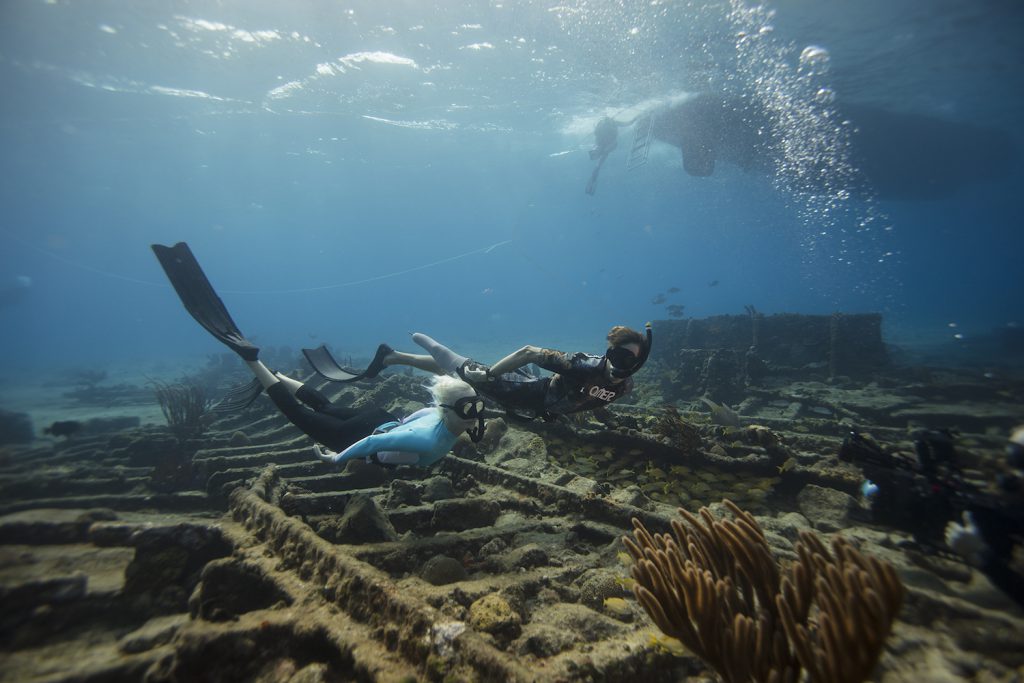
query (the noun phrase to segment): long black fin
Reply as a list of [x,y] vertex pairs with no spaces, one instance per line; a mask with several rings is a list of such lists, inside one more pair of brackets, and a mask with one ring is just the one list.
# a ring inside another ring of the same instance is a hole
[[180,242],[172,247],[154,244],[152,248],[167,276],[184,306],[194,319],[212,335],[233,350],[246,361],[258,360],[259,349],[245,338],[233,320],[186,243]]
[[220,413],[241,411],[247,408],[257,399],[264,389],[258,378],[254,378],[246,384],[237,386],[228,390],[219,402],[210,409],[212,413]]
[[376,377],[383,368],[386,356],[394,351],[387,344],[381,344],[376,351],[375,355],[368,367],[361,372],[345,369],[338,364],[324,344],[314,349],[302,349],[303,353],[310,364],[317,373],[329,381],[338,382],[352,382],[364,379],[370,379]]
[[362,379],[365,373],[358,373],[344,369],[338,364],[324,344],[314,349],[303,349],[302,351],[305,357],[317,374],[330,381],[337,382],[352,382]]

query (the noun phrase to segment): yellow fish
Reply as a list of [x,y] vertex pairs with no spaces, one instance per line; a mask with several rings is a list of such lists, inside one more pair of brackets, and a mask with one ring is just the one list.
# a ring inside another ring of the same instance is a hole
[[609,613],[615,616],[624,616],[630,613],[629,603],[622,598],[615,597],[605,598],[603,602],[604,607]]
[[657,650],[668,653],[674,656],[680,657],[685,656],[686,652],[685,646],[677,639],[661,634],[656,635],[652,633],[650,636],[649,645]]
[[790,457],[781,465],[777,467],[778,472],[782,474],[794,468],[798,464],[795,458]]
[[626,590],[631,591],[636,584],[636,580],[630,577],[621,576],[617,576],[615,579],[616,583],[621,587]]

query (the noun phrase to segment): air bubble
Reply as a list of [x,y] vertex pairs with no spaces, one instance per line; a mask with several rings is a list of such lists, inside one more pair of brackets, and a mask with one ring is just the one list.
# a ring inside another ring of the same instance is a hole
[[818,64],[829,61],[830,57],[828,50],[822,47],[812,45],[804,48],[799,58],[801,66],[808,66]]
[[825,104],[832,104],[835,100],[835,93],[831,88],[821,87],[815,94],[815,99],[818,103]]

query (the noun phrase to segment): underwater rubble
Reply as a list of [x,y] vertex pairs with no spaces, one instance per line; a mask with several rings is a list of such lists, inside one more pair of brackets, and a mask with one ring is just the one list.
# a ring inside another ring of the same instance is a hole
[[[79,435],[44,446],[7,445],[0,458],[1,681],[672,681],[715,677],[707,665],[657,628],[633,596],[632,559],[621,539],[634,531],[633,520],[656,533],[668,530],[678,508],[729,516],[724,498],[756,517],[772,555],[783,563],[795,561],[801,535],[813,531],[827,543],[834,535],[894,566],[907,592],[873,680],[1019,681],[1024,665],[1020,644],[1024,613],[980,574],[952,556],[922,552],[908,533],[867,523],[860,468],[837,457],[844,438],[855,428],[895,451],[913,452],[908,427],[953,428],[971,466],[964,472],[981,488],[995,478],[1007,432],[1020,421],[1024,385],[1010,380],[980,382],[964,371],[895,367],[868,335],[856,333],[878,353],[870,363],[831,362],[826,346],[798,343],[810,328],[827,340],[871,319],[759,321],[759,339],[794,348],[786,361],[760,340],[762,371],[753,379],[743,367],[754,312],[710,329],[686,320],[658,323],[660,351],[638,377],[636,395],[606,411],[551,424],[492,420],[480,445],[463,440],[431,471],[350,463],[344,469],[315,459],[309,441],[266,405],[218,418],[201,435],[182,443],[164,427],[143,427],[109,435]],[[377,382],[321,388],[342,403],[385,405],[400,412],[414,405],[422,379],[388,372]],[[721,335],[738,329],[734,363],[707,362],[730,348]]]

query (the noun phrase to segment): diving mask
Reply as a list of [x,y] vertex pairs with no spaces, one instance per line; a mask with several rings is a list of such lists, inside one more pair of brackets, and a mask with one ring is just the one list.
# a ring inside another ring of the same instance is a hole
[[613,374],[617,371],[630,373],[635,370],[639,359],[638,354],[626,347],[613,347],[608,349],[605,355],[609,362],[613,367]]
[[460,417],[466,419],[471,419],[479,417],[483,413],[484,407],[484,401],[477,395],[463,397],[455,401],[453,405],[444,404],[440,404],[441,406],[452,410]]
[[[619,379],[627,378],[639,370],[644,364],[648,357],[652,344],[652,330],[651,323],[646,323],[646,338],[643,344],[628,344],[624,346],[610,347],[604,355],[610,367],[610,373],[612,377]],[[634,351],[627,346],[637,346],[638,350]]]
[[451,410],[461,418],[467,420],[476,419],[477,423],[475,427],[466,430],[471,439],[474,443],[478,443],[483,437],[485,427],[483,414],[485,407],[483,399],[476,395],[459,398],[452,405],[446,404],[440,404],[440,406]]

